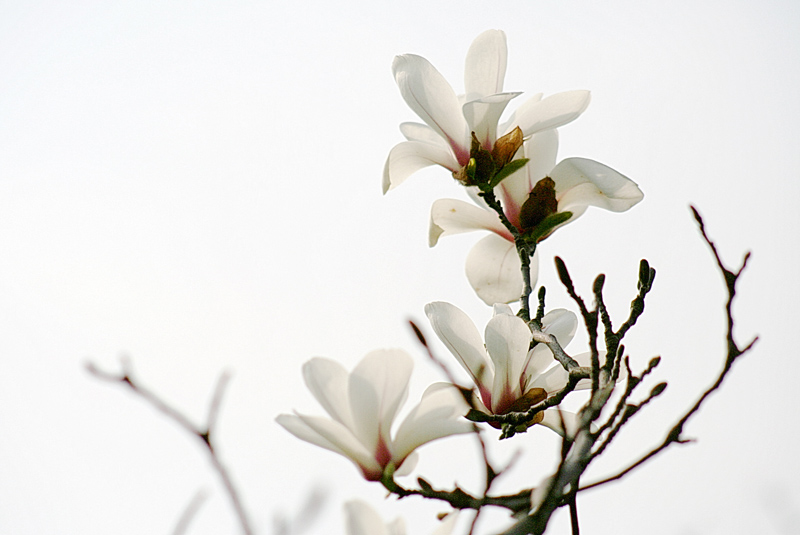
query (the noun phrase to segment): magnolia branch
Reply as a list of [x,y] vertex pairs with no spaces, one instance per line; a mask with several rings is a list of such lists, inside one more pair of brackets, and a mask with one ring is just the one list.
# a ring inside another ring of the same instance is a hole
[[703,238],[711,249],[725,281],[728,295],[726,305],[728,350],[724,364],[713,385],[704,391],[693,405],[668,432],[662,443],[616,475],[583,487],[579,487],[579,480],[591,461],[601,454],[631,417],[665,390],[666,383],[657,384],[641,402],[633,403],[628,401],[635,389],[658,364],[659,358],[652,359],[647,368],[637,377],[631,372],[628,357],[623,360],[628,373],[625,390],[610,417],[596,430],[592,430],[592,422],[599,418],[601,411],[610,399],[614,386],[616,374],[607,372],[612,366],[612,359],[618,360],[622,346],[617,347],[622,337],[633,325],[644,310],[644,297],[655,273],[643,262],[640,268],[639,294],[632,303],[630,317],[616,333],[602,301],[602,278],[598,277],[594,286],[596,308],[592,311],[587,310],[573,289],[563,262],[559,266],[559,272],[570,293],[581,309],[588,326],[599,315],[604,327],[608,356],[604,366],[606,373],[600,374],[599,361],[592,361],[593,385],[591,399],[579,413],[579,427],[572,442],[565,441],[562,447],[562,461],[554,474],[548,478],[533,492],[531,513],[508,530],[505,535],[542,534],[553,512],[562,505],[570,505],[573,533],[577,533],[577,515],[574,497],[577,492],[602,485],[621,478],[674,443],[688,442],[682,436],[684,426],[714,391],[720,387],[736,359],[750,350],[758,338],[741,347],[734,341],[733,332],[732,302],[736,293],[736,284],[746,265],[750,255],[746,254],[741,266],[734,273],[724,265],[713,242],[706,233],[702,218],[696,210],[692,208]]
[[[198,427],[193,423],[182,413],[163,400],[155,393],[139,384],[133,377],[130,362],[126,359],[122,359],[122,374],[113,374],[99,369],[92,363],[88,363],[86,367],[89,373],[102,380],[125,385],[136,394],[189,433],[202,441],[209,455],[212,466],[220,478],[225,490],[228,495],[244,535],[252,535],[253,531],[239,495],[229,473],[222,463],[216,452],[213,439],[214,435],[214,430],[217,420],[224,390],[230,378],[229,374],[225,372],[220,375],[210,402],[207,418],[204,427]],[[192,501],[180,520],[176,529],[178,533],[182,532],[203,501],[200,497]]]
[[750,257],[750,252],[746,253],[738,270],[734,272],[727,268],[719,255],[715,244],[706,233],[704,222],[698,211],[692,205],[691,209],[696,220],[703,238],[712,251],[718,267],[724,278],[728,295],[725,306],[727,325],[726,338],[728,347],[725,362],[714,383],[704,391],[691,408],[687,410],[675,425],[669,430],[664,439],[660,444],[631,465],[615,475],[589,485],[579,490],[586,490],[620,479],[674,443],[682,444],[689,441],[682,437],[683,429],[688,420],[697,412],[709,396],[720,387],[736,360],[751,349],[758,340],[757,335],[741,349],[734,339],[733,334],[734,322],[732,314],[732,305],[736,292],[736,283],[745,268]]

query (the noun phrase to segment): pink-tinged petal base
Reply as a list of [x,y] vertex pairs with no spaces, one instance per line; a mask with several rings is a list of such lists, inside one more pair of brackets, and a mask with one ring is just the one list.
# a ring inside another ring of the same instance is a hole
[[429,232],[429,246],[435,246],[440,237],[455,234],[479,230],[488,230],[496,233],[507,240],[513,240],[512,236],[502,224],[499,217],[495,213],[463,201],[452,199],[439,199],[432,204]]
[[442,302],[434,302],[425,305],[425,312],[435,333],[470,375],[474,383],[480,388],[488,391],[491,387],[493,375],[493,369],[485,350],[483,341],[478,330],[470,318],[462,311],[450,303]]

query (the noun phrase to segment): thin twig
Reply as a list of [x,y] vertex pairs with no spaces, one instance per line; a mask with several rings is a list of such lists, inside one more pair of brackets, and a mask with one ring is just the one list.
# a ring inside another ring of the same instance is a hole
[[728,346],[725,362],[714,383],[702,393],[691,408],[687,410],[675,425],[670,430],[660,444],[635,462],[615,475],[586,486],[579,490],[587,490],[620,479],[671,445],[676,443],[680,444],[688,442],[682,436],[683,428],[688,421],[699,409],[710,395],[720,387],[736,359],[749,351],[758,340],[757,336],[741,349],[735,341],[733,335],[734,323],[732,315],[732,304],[736,291],[736,284],[750,257],[750,252],[746,253],[740,267],[735,273],[726,267],[718,253],[715,243],[707,236],[702,218],[693,205],[691,209],[697,222],[703,238],[711,249],[718,267],[722,273],[725,281],[728,295],[725,308],[727,323],[726,338]]
[[229,474],[216,453],[211,435],[211,431],[216,422],[225,387],[229,379],[229,374],[225,371],[218,380],[210,403],[208,417],[204,428],[200,428],[193,423],[182,413],[168,404],[153,392],[142,386],[134,380],[130,363],[127,359],[122,359],[122,373],[118,375],[103,371],[98,368],[92,363],[86,365],[87,370],[97,378],[107,381],[126,385],[136,394],[145,400],[160,412],[168,417],[188,432],[201,440],[209,454],[212,466],[219,476],[228,495],[244,535],[252,535],[253,531],[238,492]]
[[203,489],[197,491],[178,520],[174,529],[171,535],[183,535],[186,531],[202,505],[208,497],[208,492]]

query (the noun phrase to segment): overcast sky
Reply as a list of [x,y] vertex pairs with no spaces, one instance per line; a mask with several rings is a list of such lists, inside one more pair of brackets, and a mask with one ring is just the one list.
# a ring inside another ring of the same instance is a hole
[[[312,533],[342,533],[342,502],[360,496],[389,518],[404,516],[413,534],[431,533],[440,504],[385,499],[385,490],[362,480],[349,461],[293,438],[273,421],[281,411],[323,412],[304,387],[299,367],[312,356],[329,356],[350,368],[373,348],[403,347],[416,357],[409,402],[440,377],[418,349],[405,324],[411,317],[427,328],[422,307],[431,300],[448,300],[468,312],[482,330],[490,310],[475,297],[463,274],[464,257],[479,235],[458,236],[427,248],[428,211],[434,199],[463,196],[444,169],[425,170],[383,197],[380,178],[387,153],[402,138],[396,126],[417,117],[405,106],[390,72],[393,56],[410,52],[425,56],[461,91],[464,57],[471,41],[489,27],[505,30],[510,51],[505,89],[530,93],[590,89],[593,102],[581,118],[562,129],[560,155],[598,159],[635,180],[646,195],[642,203],[623,215],[591,210],[542,245],[541,283],[547,285],[550,306],[571,306],[554,276],[552,256],[562,256],[585,294],[596,274],[603,271],[612,314],[622,318],[634,293],[638,260],[646,257],[659,272],[645,314],[625,345],[638,368],[656,354],[664,358],[655,379],[670,385],[586,477],[587,482],[615,472],[650,448],[713,379],[724,357],[723,283],[687,209],[696,204],[728,264],[737,266],[746,250],[754,253],[736,301],[737,338],[744,343],[757,333],[762,339],[685,431],[698,442],[671,449],[620,483],[579,496],[582,528],[591,534],[794,534],[800,519],[796,318],[800,179],[800,38],[800,7],[793,1],[542,1],[156,2],[0,2],[0,289],[0,532],[11,534],[168,534],[194,493],[203,488],[210,494],[189,532],[194,535],[237,533],[234,516],[199,444],[140,400],[85,373],[86,361],[116,372],[121,355],[130,357],[138,377],[191,417],[201,421],[217,376],[225,369],[234,374],[219,418],[219,452],[238,484],[259,534],[271,534],[274,516],[297,510],[316,487],[329,497]],[[474,439],[461,437],[424,446],[417,474],[446,489],[455,481],[476,493],[481,488]],[[553,467],[558,441],[547,429],[536,429],[512,441],[491,444],[498,465],[524,449],[515,470],[498,483],[500,491],[534,485]],[[478,531],[494,534],[507,520],[496,513]],[[559,513],[551,532],[566,533],[569,520]],[[568,348],[580,353],[585,335]]]

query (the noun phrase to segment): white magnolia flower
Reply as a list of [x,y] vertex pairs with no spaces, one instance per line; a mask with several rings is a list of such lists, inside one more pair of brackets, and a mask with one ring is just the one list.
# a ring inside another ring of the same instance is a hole
[[467,408],[460,394],[451,386],[441,383],[430,387],[425,391],[419,404],[415,406],[392,435],[392,425],[407,396],[409,379],[413,365],[411,357],[401,349],[374,351],[365,356],[352,372],[348,373],[338,362],[324,358],[314,358],[303,365],[303,372],[306,385],[331,418],[283,414],[277,417],[277,422],[298,438],[343,455],[356,464],[368,480],[379,480],[387,467],[398,470],[397,474],[402,475],[413,470],[416,460],[412,453],[418,447],[435,439],[472,430],[472,424],[463,418]]
[[491,151],[497,139],[519,127],[524,137],[564,125],[576,119],[587,107],[590,101],[590,92],[581,90],[558,93],[543,99],[541,93],[533,96],[516,109],[507,122],[497,124],[510,100],[522,94],[518,92],[502,92],[507,60],[506,34],[498,30],[489,30],[479,35],[470,47],[466,58],[464,80],[465,95],[457,96],[450,84],[425,58],[411,54],[397,56],[393,63],[394,76],[403,97],[409,106],[425,123],[402,123],[400,129],[407,141],[398,144],[391,151],[384,166],[383,185],[384,193],[398,185],[419,169],[436,164],[455,172],[462,168],[469,160],[472,131],[486,150]]
[[[405,525],[402,519],[398,518],[388,524],[384,523],[378,512],[366,503],[360,500],[353,500],[345,503],[347,535],[406,535]],[[446,516],[432,533],[432,535],[449,535],[453,531],[458,515],[456,511]]]
[[[530,329],[525,321],[515,315],[507,305],[499,304],[494,306],[494,315],[485,328],[485,343],[473,322],[463,311],[446,302],[434,302],[426,305],[425,310],[434,331],[471,377],[477,388],[477,395],[474,401],[476,409],[487,414],[502,414],[525,411],[563,389],[568,381],[568,373],[555,361],[549,348],[542,343],[529,350],[532,337]],[[564,309],[555,309],[542,318],[542,330],[555,336],[561,346],[565,347],[573,339],[578,323],[575,314]],[[576,424],[575,415],[555,409],[548,409],[539,413],[533,423],[539,423],[563,434],[562,419],[570,433],[574,431]],[[572,356],[582,366],[591,366],[591,353]],[[590,388],[590,382],[583,380],[578,383],[577,389]]]
[[[644,195],[633,181],[614,170],[596,161],[580,158],[568,158],[555,165],[559,137],[554,129],[536,134],[526,141],[517,156],[531,159],[525,166],[502,181],[495,189],[495,193],[502,205],[507,218],[521,232],[534,228],[543,216],[566,212],[573,214],[558,226],[574,221],[590,206],[596,206],[614,212],[624,212],[642,200]],[[477,205],[454,199],[439,199],[432,205],[428,245],[434,246],[442,236],[477,230],[487,230],[493,232],[477,243],[466,257],[466,274],[471,285],[485,304],[506,303],[519,299],[523,289],[519,258],[512,235],[501,222],[498,214],[486,206],[482,199],[473,194]],[[538,262],[535,257],[531,263],[531,278],[534,283],[538,273]],[[530,195],[541,180],[541,185],[536,194]],[[544,177],[552,179],[549,191]]]

